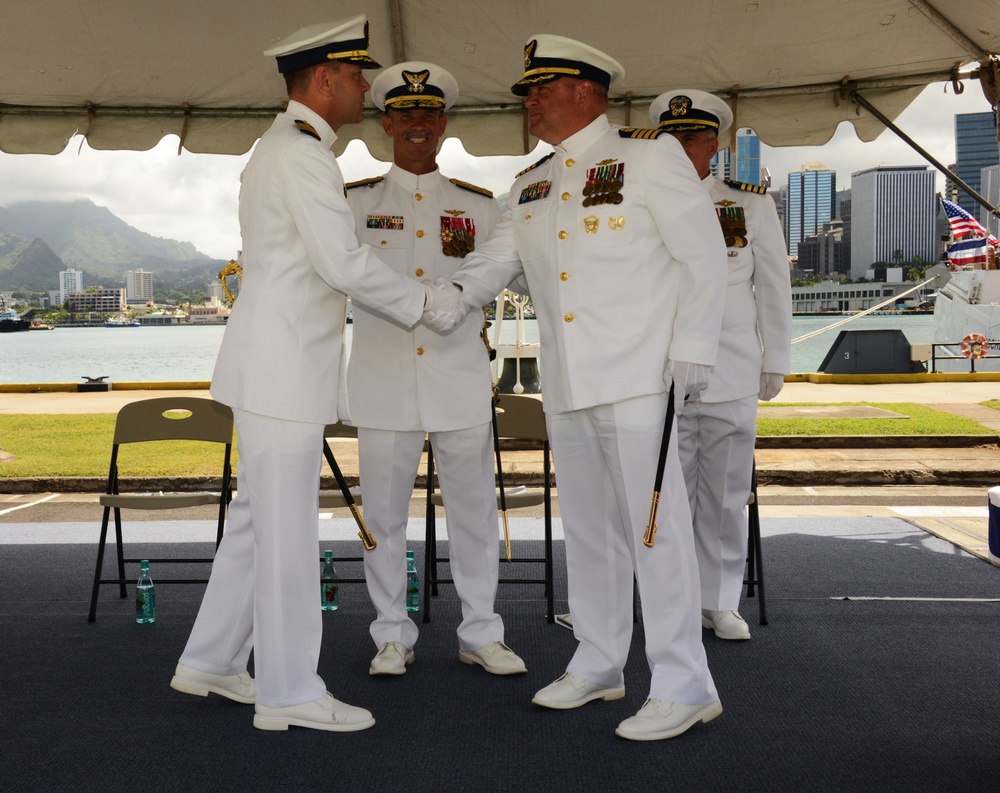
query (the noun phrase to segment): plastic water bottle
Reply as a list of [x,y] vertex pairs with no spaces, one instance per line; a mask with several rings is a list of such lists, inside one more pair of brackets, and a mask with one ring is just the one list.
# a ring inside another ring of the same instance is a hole
[[324,560],[321,570],[321,579],[325,579],[321,582],[321,608],[325,611],[336,611],[339,607],[339,585],[337,581],[338,576],[333,563],[333,550],[326,550],[324,553]]
[[406,608],[408,612],[416,612],[419,610],[420,598],[420,586],[413,551],[406,551],[406,558],[407,581],[406,594]]
[[149,560],[141,560],[140,565],[140,575],[136,587],[136,622],[140,624],[146,624],[155,622],[155,588],[149,572]]

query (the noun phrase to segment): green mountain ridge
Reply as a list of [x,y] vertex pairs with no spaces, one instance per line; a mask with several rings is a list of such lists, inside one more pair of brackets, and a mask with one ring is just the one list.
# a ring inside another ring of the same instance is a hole
[[101,285],[111,288],[124,287],[124,274],[127,270],[142,269],[154,273],[154,290],[159,295],[197,291],[215,276],[221,260],[211,258],[201,253],[190,243],[156,237],[131,226],[103,207],[85,199],[65,202],[24,202],[0,208],[0,291],[49,291],[59,289],[59,271],[74,268],[84,272],[84,287]]

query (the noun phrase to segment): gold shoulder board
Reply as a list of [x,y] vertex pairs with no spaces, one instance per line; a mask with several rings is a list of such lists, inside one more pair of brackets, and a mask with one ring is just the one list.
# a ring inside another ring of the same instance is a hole
[[318,140],[322,140],[319,134],[311,124],[303,120],[295,120],[294,123],[299,130],[299,131],[312,137]]
[[538,167],[546,162],[554,156],[554,151],[533,164],[524,169],[515,175],[514,179],[516,179],[533,169]]
[[727,180],[723,180],[726,185],[734,189],[761,195],[766,194],[767,188],[763,186],[726,179]]
[[492,191],[457,179],[451,178],[450,182],[456,186],[463,189],[478,193],[489,198],[494,198]]
[[665,129],[659,128],[639,128],[625,127],[618,130],[619,136],[623,138],[640,139],[649,140],[658,138],[661,134],[669,134]]
[[345,184],[345,191],[354,188],[362,186],[372,186],[384,180],[384,175],[356,181]]

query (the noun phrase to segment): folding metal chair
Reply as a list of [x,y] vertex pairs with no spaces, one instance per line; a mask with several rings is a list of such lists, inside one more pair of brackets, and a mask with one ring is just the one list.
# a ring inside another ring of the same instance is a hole
[[[106,488],[98,501],[104,507],[88,622],[95,622],[98,593],[102,584],[119,584],[120,599],[127,597],[126,584],[137,579],[125,577],[125,563],[137,564],[141,558],[124,558],[121,509],[160,510],[210,505],[219,507],[215,543],[217,548],[222,539],[227,509],[232,496],[231,453],[234,429],[233,414],[229,407],[208,398],[164,397],[136,401],[122,407],[117,416]],[[121,492],[122,477],[119,468],[119,456],[122,445],[159,441],[199,441],[221,445],[218,489],[213,491],[179,492]],[[118,578],[101,578],[110,517],[114,513]],[[212,563],[210,558],[171,558],[149,559],[151,564]],[[207,578],[167,578],[154,571],[154,579],[157,584],[182,583],[207,583]]]
[[759,516],[756,466],[754,461],[752,473],[751,490],[748,500],[748,547],[745,584],[747,597],[755,597],[754,587],[759,588],[758,600],[759,616],[759,624],[767,625],[766,603],[761,545],[760,521]]
[[[551,492],[552,488],[551,457],[541,400],[533,396],[501,394],[497,408],[497,420],[498,436],[503,439],[515,439],[540,444],[543,457],[543,484],[541,488],[505,489],[505,502],[508,511],[538,505],[544,505],[544,554],[541,558],[513,557],[510,563],[543,564],[543,576],[538,578],[499,578],[499,584],[540,584],[545,586],[548,622],[554,622],[554,611]],[[438,577],[438,563],[449,563],[448,557],[437,555],[436,508],[445,507],[442,495],[434,486],[434,472],[433,449],[428,442],[426,485],[425,575],[423,598],[423,622],[430,621],[430,597],[438,595],[438,584],[453,583],[452,578]],[[501,571],[507,563],[505,556],[501,555]],[[500,506],[499,490],[496,497]]]

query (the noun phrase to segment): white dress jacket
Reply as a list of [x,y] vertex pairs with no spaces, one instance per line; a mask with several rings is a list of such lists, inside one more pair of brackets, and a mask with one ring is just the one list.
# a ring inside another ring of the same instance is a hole
[[[350,422],[356,426],[387,430],[441,432],[478,426],[491,421],[492,374],[487,349],[480,336],[484,321],[483,312],[474,309],[457,328],[443,335],[421,324],[410,329],[361,304],[353,304],[353,336],[347,378]],[[499,206],[489,193],[453,182],[437,171],[419,176],[393,165],[384,178],[356,183],[348,188],[348,200],[356,218],[359,239],[371,246],[394,271],[417,282],[451,276],[463,262],[462,253],[482,243],[492,231],[499,217]]]
[[783,232],[772,198],[732,186],[710,175],[703,180],[716,206],[716,211],[725,215],[729,231],[736,233],[726,235],[727,287],[718,355],[707,386],[698,398],[704,402],[724,402],[759,393],[761,372],[788,374],[790,370],[791,299],[790,276]]
[[261,138],[241,178],[240,223],[242,231],[242,283],[225,331],[210,390],[214,399],[232,407],[271,417],[321,424],[338,421],[338,396],[347,296],[375,307],[403,325],[412,325],[421,318],[425,291],[417,281],[402,278],[380,262],[370,248],[357,242],[353,218],[345,198],[342,173],[330,148],[337,136],[321,116],[294,100]]
[[[469,257],[455,277],[473,306],[487,300],[523,271],[539,323],[545,412],[560,413],[662,392],[671,383],[666,371],[668,359],[710,365],[715,362],[726,282],[724,241],[712,202],[680,144],[668,134],[652,139],[622,137],[603,115],[559,145],[555,153],[518,176],[511,190],[508,206],[494,235]],[[595,192],[612,193],[598,203],[584,204]]]

